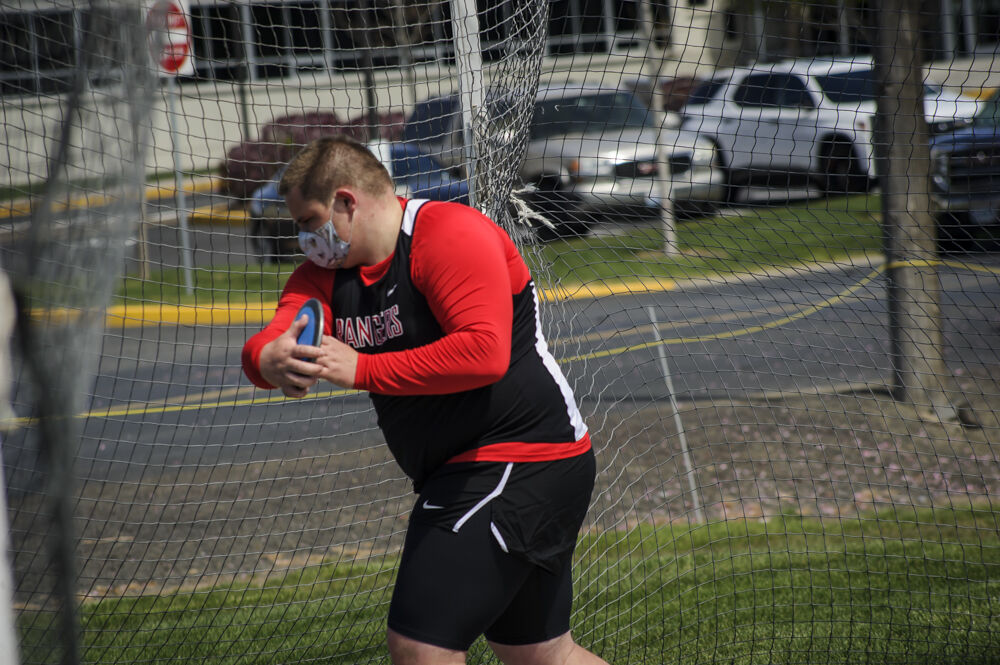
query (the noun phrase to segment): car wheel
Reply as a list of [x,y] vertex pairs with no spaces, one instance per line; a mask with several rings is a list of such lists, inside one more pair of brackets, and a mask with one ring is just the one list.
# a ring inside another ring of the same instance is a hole
[[535,191],[528,197],[528,202],[532,209],[545,217],[554,227],[539,223],[536,227],[536,233],[539,240],[545,242],[587,235],[590,228],[589,222],[581,218],[580,200],[577,195],[565,191],[557,177],[541,177],[535,184]]
[[850,143],[839,142],[825,144],[823,151],[822,167],[823,188],[827,195],[861,193],[867,191],[868,185],[868,175],[863,172],[853,147]]
[[935,220],[938,247],[941,252],[948,253],[965,253],[975,250],[977,246],[977,235],[967,215],[956,213],[945,213],[937,216]]
[[716,143],[714,147],[715,153],[713,160],[713,165],[722,174],[723,184],[723,194],[721,203],[731,205],[739,203],[745,196],[745,192],[749,180],[745,177],[738,177],[726,162],[721,146]]

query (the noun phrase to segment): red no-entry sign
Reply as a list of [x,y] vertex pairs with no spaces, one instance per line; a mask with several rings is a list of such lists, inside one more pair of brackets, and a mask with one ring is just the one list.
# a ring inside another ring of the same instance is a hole
[[151,55],[161,73],[169,76],[186,75],[194,73],[191,25],[186,0],[155,0],[149,7],[146,21]]

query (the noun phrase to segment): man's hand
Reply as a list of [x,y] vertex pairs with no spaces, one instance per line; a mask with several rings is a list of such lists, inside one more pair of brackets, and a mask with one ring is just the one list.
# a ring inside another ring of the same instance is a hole
[[350,389],[354,387],[355,378],[358,362],[358,353],[351,347],[332,336],[323,336],[319,355],[316,360],[316,364],[322,368],[319,377],[336,385]]
[[304,397],[312,386],[316,384],[323,368],[314,362],[305,361],[299,358],[315,358],[320,355],[320,348],[309,345],[301,345],[297,343],[298,336],[308,323],[305,316],[294,321],[287,331],[263,347],[260,356],[260,374],[269,383],[281,389],[286,396],[298,398]]

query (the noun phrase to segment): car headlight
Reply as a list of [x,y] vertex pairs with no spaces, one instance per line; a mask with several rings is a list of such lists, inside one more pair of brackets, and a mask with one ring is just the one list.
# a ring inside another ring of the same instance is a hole
[[966,127],[971,126],[974,122],[972,118],[953,118],[955,119],[942,120],[928,123],[928,129],[931,134],[937,134],[959,130]]

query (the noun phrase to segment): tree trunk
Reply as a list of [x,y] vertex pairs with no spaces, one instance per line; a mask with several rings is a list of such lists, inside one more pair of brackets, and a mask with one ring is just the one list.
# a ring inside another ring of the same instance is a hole
[[887,267],[890,349],[894,372],[894,394],[897,399],[910,403],[923,414],[941,419],[953,419],[956,412],[949,402],[947,386],[951,383],[944,362],[935,223],[930,211],[929,188],[929,149],[923,106],[923,77],[919,48],[919,12],[909,0],[884,0],[880,3],[875,61],[879,91],[875,138],[877,164],[882,190],[883,231]]

